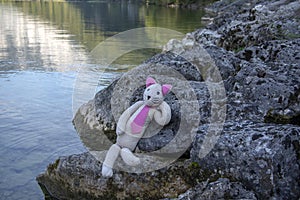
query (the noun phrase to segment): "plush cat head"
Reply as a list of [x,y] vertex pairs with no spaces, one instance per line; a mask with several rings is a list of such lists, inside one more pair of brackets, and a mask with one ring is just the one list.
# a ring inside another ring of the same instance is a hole
[[163,85],[158,84],[153,78],[149,77],[148,77],[146,81],[146,88],[144,92],[143,98],[146,105],[152,107],[156,107],[160,105],[163,101],[165,95],[171,90],[172,86],[167,84]]

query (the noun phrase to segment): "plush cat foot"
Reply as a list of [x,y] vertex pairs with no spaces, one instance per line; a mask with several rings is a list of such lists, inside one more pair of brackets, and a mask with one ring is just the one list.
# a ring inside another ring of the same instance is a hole
[[113,173],[113,172],[112,168],[109,167],[104,164],[103,163],[102,170],[102,176],[107,177],[112,177]]
[[140,164],[140,159],[133,154],[129,149],[125,148],[124,147],[121,151],[121,156],[123,160],[126,164],[131,166],[135,166],[139,164]]

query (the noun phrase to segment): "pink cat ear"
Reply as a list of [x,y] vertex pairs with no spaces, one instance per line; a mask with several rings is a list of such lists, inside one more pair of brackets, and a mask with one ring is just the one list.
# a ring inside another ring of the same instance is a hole
[[164,96],[171,90],[172,86],[173,85],[166,84],[162,86],[162,92]]
[[149,77],[146,79],[146,87],[149,87],[151,85],[156,84],[156,82],[153,78]]

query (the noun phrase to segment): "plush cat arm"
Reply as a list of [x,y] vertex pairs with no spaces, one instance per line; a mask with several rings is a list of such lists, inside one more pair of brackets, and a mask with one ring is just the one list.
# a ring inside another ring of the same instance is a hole
[[163,101],[155,112],[154,115],[154,119],[159,125],[163,126],[169,123],[171,118],[171,110],[169,105],[164,101]]
[[125,110],[120,117],[117,124],[117,129],[116,131],[117,135],[123,134],[125,131],[126,124],[129,119],[134,112],[140,107],[143,105],[143,101],[139,101],[137,102]]

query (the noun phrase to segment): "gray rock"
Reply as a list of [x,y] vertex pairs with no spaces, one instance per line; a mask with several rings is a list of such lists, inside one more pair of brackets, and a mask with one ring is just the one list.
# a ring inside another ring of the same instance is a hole
[[112,97],[112,94],[114,90],[114,88],[117,82],[117,80],[116,80],[112,82],[106,89],[102,90],[95,95],[94,102],[94,107],[96,115],[95,117],[96,117],[100,124],[100,125],[103,129],[104,130],[111,130],[115,129],[116,125],[114,121],[114,118],[111,112],[111,105],[110,101]]
[[[49,166],[47,172],[37,178],[38,182],[50,192],[52,196],[64,199],[88,199],[92,198],[103,199],[108,198],[130,199],[138,197],[148,199],[173,198],[184,192],[178,199],[213,199],[220,198],[239,199],[243,198],[250,199],[259,199],[271,197],[275,199],[297,199],[300,195],[299,191],[300,161],[300,130],[298,126],[268,124],[259,124],[246,121],[238,123],[227,123],[214,148],[203,159],[198,156],[206,135],[205,126],[200,127],[191,150],[191,159],[183,162],[177,162],[154,172],[144,173],[139,174],[116,171],[112,179],[101,178],[101,163],[89,153],[62,157],[53,164]],[[153,161],[145,159],[144,166],[152,165]],[[124,167],[120,158],[120,169]]]
[[227,50],[235,51],[239,51],[247,47],[260,44],[266,41],[282,39],[292,39],[299,38],[300,34],[299,27],[299,2],[295,1],[286,1],[288,0],[279,1],[271,0],[273,1],[249,0],[241,0],[237,1],[220,1],[214,4],[210,9],[220,14],[214,19],[213,23],[203,30],[198,30],[193,33],[198,41],[203,44],[215,44]]
[[[234,105],[235,101],[239,101],[243,105],[249,105],[250,107],[246,113],[253,113],[253,117],[247,118],[252,120],[270,122],[299,124],[300,105],[299,96],[300,70],[299,59],[300,61],[300,40],[298,39],[288,41],[271,41],[265,46],[252,46],[237,54],[239,58],[249,60],[249,62],[241,62],[239,72],[230,81],[233,85],[232,91],[229,95],[229,99],[234,99],[230,106]],[[241,96],[244,98],[236,98]],[[246,53],[248,56],[244,57]]]
[[196,137],[191,150],[191,160],[198,163],[204,169],[217,172],[222,177],[230,177],[231,180],[237,180],[241,182],[246,189],[254,192],[258,199],[260,199],[272,197],[276,199],[296,199],[300,197],[299,187],[300,183],[300,126],[279,125],[259,123],[259,124],[247,121],[237,123],[226,123],[224,127],[224,131],[220,136],[214,148],[204,158],[200,158],[199,151],[206,136],[206,127],[200,127],[199,132]]
[[[213,60],[220,72],[227,95],[227,120],[251,120],[257,122],[267,122],[299,124],[300,103],[299,98],[299,85],[300,79],[299,58],[299,38],[291,41],[272,41],[267,44],[266,48],[259,46],[252,46],[236,54],[224,50],[216,46],[206,46],[206,50]],[[114,115],[111,110],[111,105],[112,93],[118,80],[116,80],[107,88],[97,93],[94,100],[91,104],[92,109],[83,108],[87,105],[82,106],[81,110],[92,110],[90,114],[79,112],[75,115],[74,122],[75,126],[80,135],[84,135],[81,130],[86,131],[86,128],[80,129],[79,127],[85,127],[84,123],[95,123],[89,125],[91,134],[98,135],[99,130],[103,130],[108,138],[113,142],[116,136],[114,132],[116,124]],[[210,103],[213,98],[209,94],[208,88],[201,74],[206,74],[205,69],[201,73],[192,65],[181,57],[169,52],[155,56],[145,63],[160,64],[180,73],[189,83],[193,89],[199,101],[200,119],[201,124],[207,123],[212,112]],[[141,140],[139,144],[139,149],[145,151],[154,151],[163,147],[175,137],[181,117],[180,110],[181,106],[175,95],[171,94],[166,98],[167,103],[171,105],[172,113],[171,123],[164,128],[153,137]],[[116,102],[115,104],[121,107],[117,113],[120,113],[133,103],[141,99],[144,87],[139,87],[126,98],[129,102]],[[131,76],[137,76],[140,70],[138,70]],[[95,115],[94,120],[90,119]],[[90,115],[89,119],[85,118]],[[193,117],[186,117],[190,119]]]
[[211,182],[206,181],[196,185],[195,187],[182,194],[177,198],[171,200],[188,200],[192,199],[203,200],[224,199],[239,199],[255,200],[257,199],[254,193],[254,192],[247,190],[241,183],[237,182],[233,182],[231,181],[227,178],[219,178],[218,180]]
[[[229,102],[228,109],[228,117],[232,120],[235,116],[238,118],[249,119],[253,121],[258,121],[263,122],[269,111],[275,110],[282,111],[284,114],[287,110],[291,110],[290,114],[291,118],[299,116],[299,101],[297,100],[298,96],[298,84],[300,81],[300,70],[294,65],[287,65],[275,64],[273,69],[266,65],[259,63],[254,64],[245,62],[241,63],[241,69],[230,81],[233,85],[232,91],[228,95]],[[293,101],[291,99],[293,98],[297,98]]]
[[60,199],[128,199],[128,200],[137,198],[146,199],[151,199],[170,198],[175,197],[182,193],[195,184],[194,176],[201,173],[199,167],[195,167],[189,162],[178,162],[160,170],[153,172],[138,174],[116,171],[112,178],[105,178],[101,177],[101,170],[102,164],[95,159],[96,158],[89,153],[84,153],[82,154],[59,158],[56,162],[48,166],[47,172],[37,177],[37,181],[42,187],[51,192],[50,196]]
[[[183,154],[190,146],[192,138],[191,134],[185,134],[185,131],[195,133],[201,116],[191,114],[196,110],[202,111],[204,107],[209,104],[209,99],[203,97],[208,97],[208,93],[205,84],[198,82],[190,82],[186,80],[178,78],[176,74],[176,70],[167,71],[168,75],[175,73],[174,78],[159,77],[164,73],[160,71],[159,75],[152,74],[153,68],[163,69],[159,64],[148,64],[137,67],[135,70],[128,73],[120,79],[116,81],[107,88],[97,93],[94,100],[82,106],[77,113],[73,121],[74,124],[85,144],[90,150],[105,150],[105,148],[115,142],[116,136],[115,132],[116,120],[126,108],[135,102],[142,99],[142,95],[145,88],[144,83],[148,73],[155,77],[159,82],[164,83],[163,81],[171,83],[173,86],[172,92],[166,96],[165,101],[170,105],[172,113],[172,117],[169,124],[162,128],[155,123],[151,124],[152,129],[146,129],[145,137],[141,139],[137,147],[141,151],[160,153],[170,153],[174,154],[174,151]],[[203,112],[202,121],[206,119],[207,112]],[[105,136],[111,141],[101,141]],[[143,83],[137,87],[136,82]],[[193,88],[197,88],[196,91],[202,91],[195,93]],[[169,145],[169,148],[161,149],[167,145]],[[198,102],[199,95],[203,98]],[[94,138],[89,142],[88,137]],[[202,105],[199,109],[199,103]],[[182,108],[185,112],[181,112]]]
[[171,52],[167,52],[163,54],[158,54],[145,61],[145,63],[151,63],[155,64],[155,63],[170,67],[175,70],[177,71],[185,77],[185,79],[186,79],[190,81],[203,81],[203,79],[197,68],[181,56],[177,54],[175,54]]

